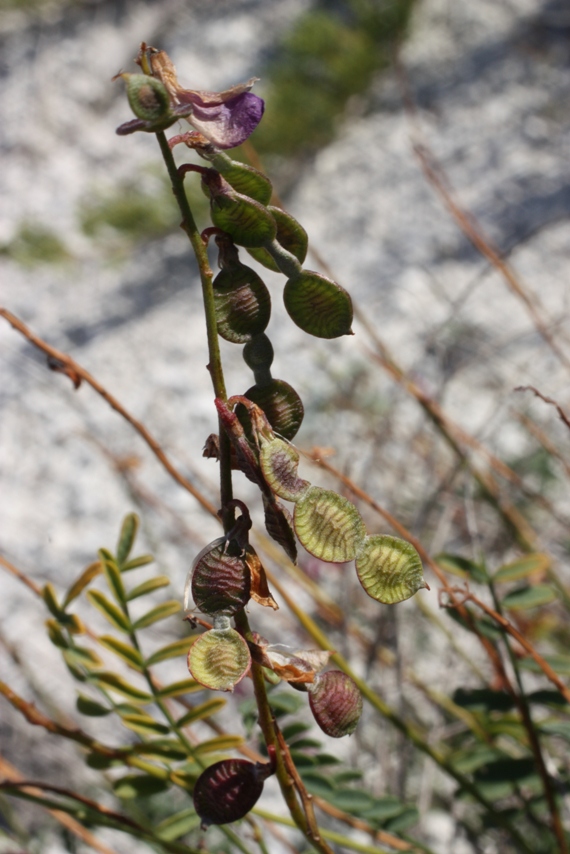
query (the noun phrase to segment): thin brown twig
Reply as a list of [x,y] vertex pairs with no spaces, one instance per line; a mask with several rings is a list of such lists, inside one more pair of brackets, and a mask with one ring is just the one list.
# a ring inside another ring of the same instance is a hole
[[[86,844],[101,854],[115,854],[117,853],[98,840],[93,833],[88,830],[71,816],[62,811],[53,809],[46,810],[61,824],[83,841]],[[22,775],[10,762],[0,755],[0,773],[4,776],[5,780],[13,783],[24,784],[24,780]],[[41,794],[41,789],[30,786],[29,789],[30,794]]]
[[165,454],[160,445],[143,424],[132,416],[115,397],[108,392],[91,374],[68,355],[52,347],[34,333],[17,317],[6,309],[0,307],[0,313],[11,325],[34,345],[48,356],[50,367],[63,373],[70,377],[77,389],[80,382],[84,381],[89,385],[117,412],[130,423],[150,448],[174,480],[196,498],[202,507],[213,516],[217,518],[217,510],[209,500],[186,478],[181,474]]
[[555,406],[556,409],[560,418],[566,426],[570,429],[570,420],[560,405],[553,399],[546,396],[533,386],[528,385],[526,386],[519,386],[514,389],[517,392],[531,391],[538,397],[546,403]]
[[550,438],[530,417],[523,413],[514,410],[512,414],[544,448],[548,454],[557,459],[563,467],[567,476],[570,478],[570,463],[564,457],[555,443]]

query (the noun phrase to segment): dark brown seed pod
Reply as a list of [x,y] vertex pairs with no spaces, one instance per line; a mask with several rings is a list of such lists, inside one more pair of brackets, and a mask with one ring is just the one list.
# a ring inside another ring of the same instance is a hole
[[[276,223],[277,227],[276,240],[281,246],[295,257],[302,264],[306,258],[308,247],[308,236],[306,231],[292,215],[278,207],[267,206]],[[279,265],[266,248],[248,249],[249,254],[265,267],[277,273],[281,272]]]
[[265,414],[274,431],[287,440],[292,440],[300,428],[304,415],[304,409],[301,399],[293,387],[284,381],[273,378],[268,384],[260,385],[255,385],[246,391],[244,396],[258,405]]
[[347,291],[335,282],[318,273],[302,270],[299,275],[289,278],[284,289],[284,301],[286,309],[294,323],[307,333],[320,338],[331,339],[352,333],[353,308],[351,298]]
[[196,782],[193,795],[194,807],[201,821],[203,831],[210,825],[223,825],[244,818],[255,805],[262,793],[265,779],[275,771],[272,763],[253,763],[243,759],[225,759],[210,766],[201,774]]
[[270,537],[280,544],[294,565],[297,561],[297,546],[291,516],[285,507],[276,500],[270,502],[264,494],[263,501],[265,516],[265,526]]
[[363,701],[359,689],[352,679],[344,673],[340,671],[333,670],[317,675],[312,685],[308,685],[310,706],[314,717],[320,728],[329,736],[337,738],[352,734],[356,728],[362,712]]
[[264,331],[269,321],[271,312],[271,301],[269,291],[260,277],[250,268],[238,262],[220,271],[213,283],[215,306],[218,334],[225,339],[233,343],[242,344],[247,342]]
[[[230,555],[226,538],[219,538],[200,552],[193,563],[191,581],[191,594],[197,609],[206,614],[232,616],[244,607],[250,598],[251,575],[246,561],[243,557]],[[189,603],[185,601],[185,608]]]

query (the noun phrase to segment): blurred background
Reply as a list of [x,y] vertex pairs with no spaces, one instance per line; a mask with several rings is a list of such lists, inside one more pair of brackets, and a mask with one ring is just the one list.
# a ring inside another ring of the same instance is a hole
[[[259,129],[235,156],[263,167],[284,205],[308,230],[311,251],[306,267],[328,273],[350,291],[357,309],[355,336],[332,342],[310,339],[291,324],[281,304],[282,277],[261,271],[272,292],[273,314],[268,333],[275,347],[274,376],[293,384],[304,401],[307,416],[295,442],[300,449],[328,448],[327,460],[402,521],[433,555],[450,552],[495,568],[527,552],[547,552],[563,581],[568,578],[568,432],[553,407],[514,387],[532,385],[564,406],[569,403],[569,259],[570,10],[564,0],[328,0],[233,0],[141,2],[137,0],[0,0],[0,302],[53,346],[70,354],[144,423],[185,475],[215,504],[217,465],[201,456],[205,438],[216,429],[198,277],[152,134],[118,138],[113,130],[131,117],[118,71],[131,71],[141,40],[168,51],[185,87],[218,91],[254,76],[267,110]],[[132,429],[84,384],[75,392],[67,378],[48,371],[44,359],[0,317],[0,554],[41,583],[66,587],[104,546],[113,547],[123,515],[134,510],[142,517],[141,549],[151,550],[179,596],[194,554],[220,533],[215,523],[169,477]],[[303,556],[299,564],[331,600],[345,604],[331,632],[337,646],[394,706],[418,719],[437,741],[453,727],[425,686],[451,693],[474,678],[446,635],[438,630],[437,580],[427,573],[432,590],[393,610],[371,603],[351,575]],[[436,852],[503,852],[499,836],[468,837],[449,783],[430,762],[411,753],[385,721],[366,712],[362,730],[344,750],[375,794],[397,795],[415,810],[409,827]],[[73,682],[43,633],[44,605],[12,577],[4,577],[0,602],[0,660],[7,680],[28,697],[51,697],[63,713],[75,714]],[[47,743],[2,703],[0,753],[26,776],[93,784],[69,746]],[[569,631],[542,577],[536,607],[517,616],[529,634],[563,659]],[[84,851],[41,812],[30,808],[19,818],[29,852]],[[229,393],[242,394],[253,381],[235,346],[222,341]],[[301,634],[283,606],[281,622],[256,614],[259,630],[282,642]],[[201,227],[208,225],[206,202],[190,174],[185,181]],[[354,645],[343,621],[357,618],[369,642],[367,657]],[[303,477],[341,490],[336,479],[306,461]],[[290,581],[305,607],[319,618],[319,604],[297,578]],[[453,640],[474,661],[480,654],[466,631]],[[359,505],[371,533],[387,530],[381,518]],[[117,852],[135,851],[132,840],[108,833]],[[237,496],[255,502],[252,486],[239,475]],[[404,677],[414,667],[422,685]],[[177,148],[179,162],[194,157]]]

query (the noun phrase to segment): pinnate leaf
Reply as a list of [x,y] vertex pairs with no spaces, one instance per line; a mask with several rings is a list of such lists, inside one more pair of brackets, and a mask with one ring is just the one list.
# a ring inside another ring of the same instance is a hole
[[140,584],[134,588],[127,594],[126,599],[127,601],[131,601],[135,599],[153,592],[170,584],[170,579],[166,576],[160,575],[152,578]]
[[132,549],[135,540],[139,525],[139,519],[136,514],[130,513],[125,518],[123,522],[117,546],[117,562],[120,566],[125,563]]
[[181,608],[179,600],[169,600],[157,606],[135,621],[133,625],[134,630],[145,628],[159,621],[176,614]]
[[131,631],[131,626],[128,618],[122,610],[108,599],[103,593],[97,590],[91,590],[86,594],[89,600],[107,619],[113,626],[121,631],[128,633]]

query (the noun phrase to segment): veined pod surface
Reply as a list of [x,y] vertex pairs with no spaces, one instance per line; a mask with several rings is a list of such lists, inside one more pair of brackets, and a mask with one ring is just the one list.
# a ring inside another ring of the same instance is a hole
[[[308,247],[308,236],[306,231],[292,215],[278,207],[267,206],[277,225],[276,239],[281,246],[295,257],[302,264],[306,258]],[[259,248],[255,249],[248,249],[249,254],[265,267],[277,273],[281,272],[280,267],[266,248]]]
[[248,247],[260,247],[273,240],[277,232],[277,227],[274,219],[266,207],[250,198],[235,191],[230,185],[216,170],[206,169],[202,174],[202,185],[210,200],[211,215],[213,224],[229,235],[236,244]]
[[244,607],[250,599],[251,575],[248,565],[244,557],[230,554],[227,550],[228,543],[224,537],[215,541],[202,550],[193,562],[191,586],[191,591],[196,607],[205,614],[232,616]]
[[242,344],[250,341],[253,337],[262,333],[268,325],[271,313],[271,301],[269,292],[265,284],[254,270],[238,262],[221,270],[213,282],[214,298],[218,332],[221,337],[233,343]]
[[203,686],[212,690],[232,691],[250,669],[251,659],[247,643],[235,630],[229,627],[221,629],[212,629],[199,636],[192,645],[188,653],[188,668],[192,677]]
[[326,562],[341,563],[353,560],[359,551],[366,536],[365,525],[356,507],[347,499],[330,490],[312,486],[297,501],[294,512],[294,525],[297,536],[306,550],[316,557]]
[[310,486],[309,482],[301,479],[297,475],[299,455],[296,449],[288,443],[276,437],[272,440],[262,442],[260,454],[260,463],[263,474],[272,491],[282,499],[294,502],[298,501],[304,493]]
[[344,673],[340,671],[333,670],[317,675],[314,682],[308,686],[310,707],[317,724],[329,736],[337,738],[352,734],[356,728],[362,712],[363,702],[359,689],[352,679]]
[[262,793],[264,782],[274,771],[273,763],[252,763],[246,759],[223,759],[211,765],[201,773],[195,785],[193,795],[194,807],[201,820],[201,826],[204,831],[210,825],[221,825],[236,821],[246,816],[256,803]]
[[351,298],[347,291],[331,279],[311,271],[303,270],[298,275],[288,279],[284,291],[284,302],[286,309],[294,323],[304,331],[316,337],[331,339],[352,333],[353,308]]
[[290,440],[295,436],[301,425],[304,415],[304,409],[301,399],[293,387],[283,380],[272,379],[267,384],[251,386],[243,395],[258,405],[264,412],[273,430],[285,439]]
[[253,167],[233,160],[226,155],[218,154],[211,159],[212,164],[223,176],[235,191],[256,201],[263,205],[267,205],[271,198],[273,190],[270,180],[261,172]]
[[406,600],[415,594],[419,589],[426,588],[421,560],[416,550],[409,542],[393,536],[383,535],[374,535],[365,538],[356,557],[356,569],[358,577],[366,593],[375,600],[387,604],[393,604]]

